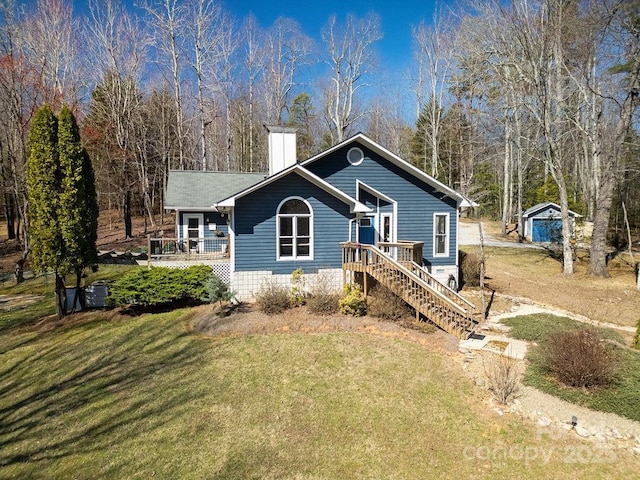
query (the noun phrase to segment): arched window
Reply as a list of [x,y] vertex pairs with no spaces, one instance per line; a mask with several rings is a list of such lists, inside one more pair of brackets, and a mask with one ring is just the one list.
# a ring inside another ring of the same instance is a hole
[[294,260],[307,259],[309,260],[313,258],[313,233],[312,210],[309,204],[304,200],[300,198],[290,198],[283,201],[278,208],[277,219],[277,243],[278,247],[277,256],[278,259]]

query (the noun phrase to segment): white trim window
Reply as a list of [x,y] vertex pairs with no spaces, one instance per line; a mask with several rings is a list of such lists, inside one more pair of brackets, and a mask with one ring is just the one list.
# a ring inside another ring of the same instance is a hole
[[309,203],[303,199],[298,197],[290,197],[282,201],[278,208],[277,215],[277,260],[313,260],[313,212]]
[[449,213],[434,213],[433,220],[433,253],[434,257],[449,257]]

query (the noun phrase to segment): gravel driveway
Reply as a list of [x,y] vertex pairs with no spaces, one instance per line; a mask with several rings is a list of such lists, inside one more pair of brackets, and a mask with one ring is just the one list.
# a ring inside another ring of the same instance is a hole
[[[478,223],[476,222],[459,222],[458,235],[459,245],[480,245],[480,237]],[[503,239],[495,237],[487,232],[486,229],[483,229],[484,239],[484,246],[518,248],[531,248],[540,249],[540,245],[533,244],[526,242],[522,243],[509,239]]]

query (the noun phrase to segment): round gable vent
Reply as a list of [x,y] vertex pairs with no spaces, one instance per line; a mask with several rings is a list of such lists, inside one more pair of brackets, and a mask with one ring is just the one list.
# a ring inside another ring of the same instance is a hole
[[354,165],[358,165],[361,164],[364,159],[364,154],[362,150],[357,147],[353,147],[347,151],[347,158],[350,164]]

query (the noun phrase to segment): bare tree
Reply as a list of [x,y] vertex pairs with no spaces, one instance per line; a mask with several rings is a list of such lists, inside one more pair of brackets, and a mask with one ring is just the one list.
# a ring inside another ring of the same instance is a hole
[[[137,182],[135,172],[141,166],[139,162],[139,135],[138,126],[142,101],[139,83],[149,42],[137,19],[131,15],[114,0],[107,0],[90,4],[90,20],[85,40],[88,50],[92,52],[91,59],[96,86],[94,90],[85,127],[89,132],[85,136],[92,152],[97,174],[99,197],[107,196],[110,205],[112,193],[117,194],[116,203],[123,214],[126,238],[132,236],[131,219],[131,202],[132,192]],[[144,188],[146,180],[142,184],[144,196],[149,194]]]
[[[595,199],[594,226],[591,245],[589,273],[603,277],[609,276],[607,268],[607,238],[611,208],[617,179],[626,145],[626,140],[631,127],[640,96],[640,15],[637,1],[625,2],[602,0],[598,16],[603,19],[599,32],[602,38],[614,45],[612,50],[609,44],[599,51],[605,56],[603,63],[611,62],[610,55],[615,55],[614,63],[606,73],[624,77],[618,81],[607,78],[587,78],[586,84],[591,92],[586,92],[586,99],[593,98],[592,109],[594,114],[590,123],[592,128],[590,137],[592,145],[594,182],[596,186]],[[623,50],[622,62],[616,60],[621,46]]]
[[[424,139],[428,141],[431,153],[430,168],[430,175],[438,177],[439,145],[442,122],[442,114],[445,94],[448,90],[448,78],[452,57],[453,32],[449,20],[436,15],[432,25],[420,24],[412,29],[412,35],[416,48],[416,55],[419,68],[418,83],[416,88],[418,105],[418,112],[424,108],[428,109],[428,127],[425,131]],[[422,104],[425,93],[422,89],[426,90],[427,101]]]
[[199,162],[202,170],[206,170],[209,165],[207,146],[206,128],[211,121],[207,107],[208,92],[210,88],[207,78],[210,74],[210,65],[219,64],[220,56],[224,54],[224,49],[220,46],[225,42],[225,38],[231,35],[231,22],[227,14],[218,2],[213,0],[194,0],[189,5],[187,29],[189,38],[189,42],[192,53],[189,62],[196,75],[198,130],[198,139],[200,154]]
[[24,30],[25,40],[25,54],[31,58],[34,66],[40,74],[43,91],[43,102],[50,104],[54,108],[64,103],[73,105],[77,103],[79,86],[77,54],[76,48],[78,43],[74,33],[79,30],[77,23],[74,19],[71,4],[62,0],[37,0],[36,9],[27,17],[29,28]]
[[253,172],[256,167],[254,157],[255,152],[254,141],[254,129],[256,124],[255,105],[255,90],[258,80],[264,72],[264,46],[262,42],[263,33],[257,23],[256,17],[251,14],[245,19],[243,26],[244,66],[247,75],[248,101],[248,154],[247,165],[245,170]]
[[38,106],[45,102],[55,107],[64,102],[77,106],[81,84],[78,72],[76,30],[70,4],[61,0],[39,0],[29,9],[19,9],[15,1],[7,0],[0,3],[0,179],[7,220],[8,236],[22,242],[24,260],[29,249],[28,236],[27,200],[25,186],[26,139],[31,120]]
[[[563,261],[563,274],[573,274],[572,233],[568,210],[568,190],[566,182],[567,164],[564,153],[572,127],[568,117],[572,92],[566,69],[564,36],[566,28],[566,3],[562,0],[541,0],[538,4],[516,1],[508,9],[498,2],[475,4],[481,14],[467,22],[464,36],[481,62],[476,63],[491,71],[493,84],[487,95],[506,97],[502,102],[504,119],[504,190],[503,221],[510,217],[508,211],[513,200],[513,157],[515,133],[521,136],[522,130],[518,123],[521,118],[521,112],[524,107],[536,128],[531,131],[539,135],[540,154],[545,166],[557,186],[562,215]],[[526,98],[519,98],[519,92],[526,92]],[[498,96],[499,89],[506,91],[506,95]]]
[[363,18],[358,18],[353,15],[348,14],[344,25],[339,25],[336,16],[332,16],[322,34],[322,39],[327,50],[325,61],[331,70],[331,75],[328,86],[325,91],[325,109],[332,132],[335,136],[334,141],[341,142],[354,124],[364,115],[357,102],[359,91],[368,85],[367,78],[375,66],[373,44],[382,38],[379,17],[374,14],[369,14]]
[[184,65],[185,37],[185,31],[187,23],[187,6],[178,0],[162,0],[162,2],[153,2],[146,0],[142,5],[147,14],[147,18],[155,32],[156,46],[168,62],[174,96],[174,110],[176,117],[175,125],[177,130],[176,137],[178,142],[179,168],[184,170],[187,166],[188,158],[186,150],[187,136],[187,126],[185,122],[185,108],[182,87]]
[[18,15],[14,0],[0,3],[0,157],[2,192],[7,222],[7,232],[8,238],[22,241],[24,252],[28,252],[27,221],[27,201],[25,185],[26,143],[30,121],[36,110],[41,98],[40,77],[23,53],[24,39],[22,33],[26,27],[24,18]]
[[404,158],[408,158],[409,154],[409,146],[412,132],[411,128],[403,119],[399,102],[397,100],[400,96],[399,92],[398,95],[390,97],[384,97],[373,101],[365,122],[365,130],[368,136],[393,152]]
[[295,20],[279,17],[265,35],[265,60],[264,79],[265,101],[267,110],[266,115],[267,122],[271,124],[283,124],[283,111],[288,107],[290,94],[296,83],[296,76],[298,72],[298,68],[306,62],[313,47],[313,41],[308,37],[302,34],[299,25]]

